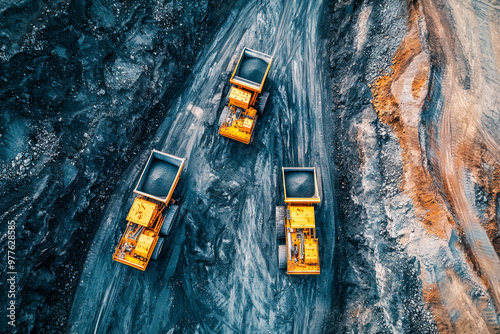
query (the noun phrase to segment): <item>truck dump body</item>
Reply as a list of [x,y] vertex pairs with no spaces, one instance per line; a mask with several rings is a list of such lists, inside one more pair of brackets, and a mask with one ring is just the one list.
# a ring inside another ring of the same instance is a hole
[[174,181],[178,171],[178,166],[173,165],[167,162],[155,159],[152,163],[147,176],[142,187],[142,191],[150,194],[157,197],[167,197],[168,195],[169,187]]
[[174,190],[185,160],[159,151],[153,150],[153,151],[145,167],[134,193],[154,199],[164,203],[168,203]]
[[269,71],[272,60],[272,57],[266,54],[246,48],[244,48],[241,55],[238,63],[234,71],[230,81],[233,85],[241,86],[250,90],[261,92],[266,78]]
[[135,198],[127,217],[127,227],[113,255],[114,260],[128,265],[138,269],[145,270],[157,246],[161,248],[162,244],[158,244],[160,237],[160,232],[164,223],[172,224],[170,221],[165,223],[165,217],[169,217],[168,213],[172,210],[170,205],[171,198],[180,176],[185,160],[159,151],[153,150],[144,169],[134,192],[140,196]]
[[239,77],[258,84],[262,82],[267,69],[268,64],[264,59],[255,58],[244,56],[236,74]]
[[320,202],[318,191],[315,168],[311,167],[298,168],[296,167],[283,167],[284,192],[285,196],[285,203],[305,203],[307,204]]
[[280,254],[280,267],[287,268],[287,274],[320,274],[319,255],[319,245],[316,235],[315,214],[313,205],[320,202],[318,188],[316,171],[314,167],[306,167],[302,168],[292,167],[282,167],[284,191],[286,207],[276,207],[277,235],[278,239],[284,238],[286,245],[279,246]]
[[313,171],[295,171],[293,170],[285,172],[285,196],[288,198],[309,198],[314,196],[315,192],[314,174]]

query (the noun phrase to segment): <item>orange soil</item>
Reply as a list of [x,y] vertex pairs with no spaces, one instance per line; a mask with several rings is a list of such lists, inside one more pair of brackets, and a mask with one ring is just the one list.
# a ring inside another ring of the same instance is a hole
[[444,306],[439,290],[438,285],[434,284],[423,285],[423,299],[430,307],[435,319],[437,328],[439,329],[440,333],[455,333],[455,330],[451,322],[448,312]]
[[[417,217],[421,220],[428,232],[446,239],[453,225],[464,241],[463,231],[454,221],[445,204],[445,199],[450,203],[454,203],[450,189],[445,186],[446,199],[442,198],[423,164],[419,139],[418,126],[405,123],[400,103],[394,93],[394,85],[400,78],[402,83],[413,74],[413,79],[411,83],[411,94],[417,105],[422,99],[422,90],[427,90],[429,71],[429,66],[419,66],[416,72],[407,71],[422,51],[418,33],[417,21],[418,17],[417,5],[411,12],[408,24],[407,34],[403,39],[394,57],[390,73],[379,77],[371,87],[373,95],[372,103],[381,121],[392,126],[400,142],[404,167],[403,189],[409,194],[413,201]],[[490,200],[486,214],[487,220],[482,224],[494,246],[497,254],[500,254],[500,239],[497,235],[498,231],[496,208],[496,198],[500,190],[500,165],[484,148],[480,149],[483,141],[476,138],[466,138],[458,153],[477,179],[478,183],[490,194],[494,200]],[[439,331],[443,333],[452,333],[457,329],[452,325],[449,313],[443,303],[442,293],[446,293],[447,299],[454,299],[462,297],[443,286],[444,291],[440,292],[437,285],[428,286],[424,281],[423,296],[433,314]],[[490,290],[490,285],[487,279],[483,276],[473,253],[467,244],[463,244],[465,254],[468,260],[486,287]],[[449,277],[456,288],[468,289],[453,272],[449,272]],[[464,314],[456,325],[462,329],[470,327],[471,318]],[[462,301],[467,305],[467,299]],[[484,168],[485,164],[491,168]],[[413,65],[422,65],[417,62]]]
[[[416,56],[422,52],[417,26],[418,14],[414,9],[410,16],[407,34],[403,39],[393,59],[393,65],[389,74],[379,77],[372,86],[373,98],[372,102],[381,121],[392,126],[399,139],[403,152],[402,152],[405,174],[403,188],[408,192],[414,203],[417,215],[421,220],[430,233],[434,234],[441,238],[446,238],[446,227],[443,222],[454,224],[452,219],[448,212],[443,209],[444,204],[437,194],[437,190],[423,165],[420,157],[421,153],[418,132],[418,128],[409,126],[402,121],[399,102],[391,92],[392,84],[402,76]],[[422,88],[427,85],[428,69],[419,70],[412,83],[412,95],[416,100],[419,96]],[[409,185],[407,180],[411,180],[413,184]]]
[[426,83],[427,85],[427,78],[428,72],[426,71],[420,71],[415,78],[412,84],[412,94],[414,98],[414,99],[418,99],[422,88]]
[[[410,16],[407,33],[403,39],[393,59],[393,65],[390,73],[377,78],[372,87],[373,98],[372,102],[380,120],[385,123],[391,125],[399,139],[404,167],[403,188],[413,200],[416,214],[429,233],[434,234],[440,238],[447,238],[447,231],[454,222],[435,186],[431,177],[423,165],[421,154],[422,150],[420,146],[418,128],[405,123],[402,116],[399,102],[390,89],[393,85],[407,70],[413,61],[422,51],[417,27],[418,14],[417,10],[413,9]],[[438,330],[442,333],[451,333],[455,332],[448,312],[443,303],[439,290],[437,286],[427,286],[424,282],[423,299],[427,302],[436,322]],[[411,93],[415,101],[419,100],[423,88],[427,89],[429,72],[429,66],[419,68],[411,84]]]

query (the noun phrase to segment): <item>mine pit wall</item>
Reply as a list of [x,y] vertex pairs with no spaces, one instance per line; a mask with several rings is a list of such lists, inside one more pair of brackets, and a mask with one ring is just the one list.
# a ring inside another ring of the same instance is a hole
[[[338,128],[336,155],[339,205],[339,234],[338,257],[346,256],[346,260],[339,260],[337,276],[340,283],[336,302],[339,306],[336,315],[346,330],[370,331],[385,330],[431,332],[499,332],[499,303],[498,228],[498,150],[500,142],[493,130],[498,119],[498,77],[498,70],[486,73],[480,66],[493,70],[498,62],[497,46],[491,46],[495,51],[485,55],[488,45],[478,35],[466,36],[459,24],[480,25],[483,33],[490,31],[492,40],[498,35],[498,24],[493,22],[494,10],[483,3],[474,2],[461,5],[451,1],[439,6],[429,1],[409,2],[402,10],[406,21],[404,33],[398,30],[400,22],[393,18],[392,35],[384,36],[384,24],[392,18],[375,2],[355,2],[332,6],[330,59],[332,75],[338,83],[333,83],[334,111]],[[391,61],[388,65],[380,54],[382,46],[373,46],[379,40],[391,49]],[[369,83],[372,96],[372,106],[365,104],[365,82]],[[399,265],[411,270],[405,278],[395,269]],[[377,78],[372,77],[374,64],[378,64],[380,72]],[[345,30],[355,30],[358,36],[345,36]],[[387,292],[399,285],[405,292]],[[397,4],[385,4],[396,13]],[[413,298],[412,304],[402,306],[405,300]],[[346,55],[349,44],[354,51]],[[400,182],[390,181],[395,176]]]
[[368,83],[375,81],[382,71],[389,71],[392,59],[407,31],[407,19],[409,10],[405,4],[396,1],[376,2],[351,1],[331,5],[329,21],[330,57],[330,68],[332,76],[333,116],[336,124],[335,131],[335,170],[338,219],[336,259],[338,289],[334,301],[335,309],[332,315],[340,326],[336,332],[435,332],[435,322],[423,299],[420,275],[420,263],[414,254],[409,254],[408,247],[424,234],[423,229],[415,224],[415,214],[411,198],[402,191],[403,168],[402,151],[397,137],[391,126],[380,121],[371,101],[373,95]]
[[[374,95],[374,105],[380,120],[391,125],[398,136],[403,151],[404,173],[404,189],[412,198],[419,220],[430,233],[449,242],[454,261],[434,267],[433,271],[424,266],[422,273],[424,299],[431,305],[439,331],[479,332],[498,331],[499,290],[499,269],[498,254],[492,246],[497,240],[498,227],[496,220],[495,199],[497,195],[498,169],[494,158],[498,153],[498,145],[491,144],[493,152],[489,151],[482,135],[480,118],[481,111],[466,102],[471,97],[479,101],[477,93],[470,93],[472,73],[463,74],[470,66],[464,52],[445,32],[458,33],[454,27],[447,24],[451,10],[446,6],[437,10],[430,1],[414,4],[408,22],[408,30],[394,58],[390,74],[378,78],[372,88]],[[477,209],[476,200],[468,201],[479,196],[480,202],[488,202],[485,193],[488,189],[491,200],[482,214]],[[435,279],[444,308],[427,292],[434,289]],[[444,64],[444,76],[430,77],[430,65],[441,69]],[[436,114],[434,119],[420,127],[420,118],[423,113]],[[433,97],[428,104],[423,104],[426,96]],[[482,297],[470,298],[473,291]],[[483,189],[483,194],[478,194],[477,185]],[[432,79],[434,91],[428,92]],[[430,54],[434,54],[434,63],[430,63]],[[482,221],[487,233],[479,226]],[[457,258],[456,253],[462,253],[462,258]],[[452,242],[465,244],[451,246]],[[458,309],[461,316],[455,316]],[[456,21],[471,19],[466,17]],[[431,43],[427,45],[427,35]],[[428,20],[431,31],[427,29]]]

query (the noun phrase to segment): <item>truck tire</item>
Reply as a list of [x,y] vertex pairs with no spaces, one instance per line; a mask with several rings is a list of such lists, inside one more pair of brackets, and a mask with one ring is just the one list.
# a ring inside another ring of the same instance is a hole
[[152,260],[157,260],[161,252],[163,245],[165,241],[165,239],[160,237],[158,240],[158,241],[151,257]]
[[279,268],[282,269],[286,269],[287,267],[287,249],[286,245],[279,245],[278,248],[278,260]]
[[263,91],[259,96],[255,105],[255,109],[257,110],[258,114],[263,115],[265,110],[270,93],[266,91]]
[[282,206],[277,206],[276,209],[276,215],[275,213],[276,219],[276,234],[277,240],[285,239],[285,215],[286,207]]
[[226,106],[225,106],[220,116],[218,126],[221,127],[223,123],[225,123],[228,117],[231,112],[231,111],[230,107]]
[[169,234],[178,214],[179,210],[179,205],[173,204],[168,208],[168,211],[166,212],[164,221],[162,226],[160,232],[161,235],[166,236]]

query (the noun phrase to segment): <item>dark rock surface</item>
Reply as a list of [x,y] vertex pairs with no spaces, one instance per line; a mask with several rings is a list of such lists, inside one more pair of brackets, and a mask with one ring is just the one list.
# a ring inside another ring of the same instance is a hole
[[390,219],[382,204],[391,201],[399,202],[403,226],[413,218],[411,214],[412,204],[405,201],[400,189],[402,173],[401,149],[390,128],[379,121],[371,103],[372,96],[368,83],[374,81],[381,71],[387,71],[406,29],[406,19],[409,13],[406,3],[396,1],[382,2],[370,2],[351,1],[331,5],[330,30],[330,65],[334,106],[332,110],[335,121],[335,131],[336,192],[338,207],[338,238],[336,254],[336,310],[331,310],[338,326],[332,333],[339,332],[381,333],[390,332],[410,333],[414,332],[425,333],[433,332],[435,327],[432,316],[425,307],[421,294],[421,283],[419,279],[419,264],[397,241],[390,233]]
[[[126,2],[77,0],[49,2],[31,1],[5,1],[0,4],[0,100],[2,104],[0,120],[0,218],[2,222],[15,221],[16,229],[17,311],[16,332],[60,333],[67,329],[69,312],[76,287],[101,216],[123,172],[166,117],[171,121],[175,114],[167,114],[167,110],[190,74],[198,52],[211,37],[221,18],[228,14],[233,2],[207,1],[166,1]],[[0,256],[6,258],[7,248],[1,247]],[[0,302],[5,305],[7,296],[2,292]],[[0,231],[6,233],[6,225],[2,224]]]
[[309,198],[315,196],[315,187],[314,172],[310,171],[286,171],[285,174],[285,181],[286,193],[287,197],[296,198]]
[[153,159],[148,170],[144,175],[144,180],[143,187],[139,188],[138,190],[157,197],[166,197],[168,194],[178,172],[179,171],[179,167],[165,161],[157,159]]
[[264,77],[268,64],[263,60],[258,58],[248,57],[244,57],[238,71],[238,76],[243,78],[260,84]]

